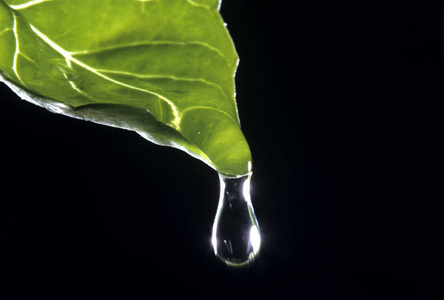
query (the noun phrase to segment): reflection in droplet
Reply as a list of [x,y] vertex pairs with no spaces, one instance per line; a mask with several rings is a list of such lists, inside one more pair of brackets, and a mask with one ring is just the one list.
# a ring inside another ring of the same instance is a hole
[[249,264],[259,251],[261,241],[260,237],[259,226],[251,201],[250,194],[250,181],[251,175],[247,175],[237,178],[229,178],[220,176],[221,192],[217,211],[213,226],[212,242],[215,253],[217,257],[230,266],[241,266]]

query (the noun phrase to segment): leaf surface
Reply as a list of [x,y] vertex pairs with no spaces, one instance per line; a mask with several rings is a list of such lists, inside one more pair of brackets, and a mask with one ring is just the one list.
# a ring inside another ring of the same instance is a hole
[[158,144],[176,147],[202,160],[223,174],[233,176],[242,175],[251,172],[251,153],[240,128],[235,98],[234,76],[238,61],[234,46],[218,10],[220,2],[216,0],[105,0],[100,1],[84,0],[0,0],[0,63],[1,79],[21,97],[54,112],[99,123],[135,131],[147,139]]

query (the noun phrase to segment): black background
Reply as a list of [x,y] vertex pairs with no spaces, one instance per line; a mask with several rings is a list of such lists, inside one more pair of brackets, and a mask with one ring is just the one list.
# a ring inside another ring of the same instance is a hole
[[266,2],[225,0],[221,10],[240,55],[240,64],[236,76],[238,106],[243,130],[252,150],[254,163],[252,195],[262,234],[261,252],[254,264],[244,270],[230,270],[215,258],[209,241],[219,190],[217,174],[204,164],[177,150],[151,144],[133,133],[59,116],[20,100],[5,86],[1,86],[2,110],[2,158],[1,243],[0,270],[9,278],[1,283],[16,295],[27,291],[39,295],[56,295],[62,299],[74,294],[103,296],[119,294],[131,298],[182,296],[201,296],[231,299],[241,296],[299,299],[443,299],[442,212],[439,208],[442,198],[442,58],[441,7],[421,7],[417,1],[349,3],[333,1]]

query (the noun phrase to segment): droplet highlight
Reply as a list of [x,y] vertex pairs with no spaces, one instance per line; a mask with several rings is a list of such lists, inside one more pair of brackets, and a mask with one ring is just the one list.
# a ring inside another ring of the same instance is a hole
[[259,226],[251,201],[250,192],[250,188],[251,174],[236,178],[232,178],[220,176],[220,181],[221,189],[218,207],[213,226],[212,239],[213,248],[216,256],[229,266],[244,266],[249,264],[259,252],[261,241]]

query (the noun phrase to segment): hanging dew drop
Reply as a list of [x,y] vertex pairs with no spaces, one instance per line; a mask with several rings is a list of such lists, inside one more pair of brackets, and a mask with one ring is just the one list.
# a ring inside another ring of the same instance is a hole
[[251,202],[250,191],[250,184],[251,174],[236,178],[225,177],[220,175],[220,198],[213,226],[212,239],[213,248],[216,256],[229,266],[241,266],[248,265],[258,253],[261,241],[258,222]]

